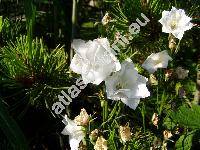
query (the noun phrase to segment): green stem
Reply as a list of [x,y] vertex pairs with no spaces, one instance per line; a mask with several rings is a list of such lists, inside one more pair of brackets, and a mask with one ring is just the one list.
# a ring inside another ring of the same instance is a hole
[[104,115],[105,120],[107,120],[108,114],[108,104],[106,100],[105,99],[104,110],[105,111],[104,113],[105,117]]
[[127,150],[127,144],[125,142],[124,145],[123,150]]
[[159,87],[157,85],[157,92],[156,90],[157,94],[156,99],[157,103],[156,101],[157,107],[157,111],[160,116],[160,111],[159,107],[160,109],[159,105],[159,101],[158,103],[159,99],[159,94],[158,96]]
[[70,88],[68,87],[52,87],[47,85],[46,88],[54,90],[59,90],[63,89],[66,90]]
[[142,112],[142,118],[144,131],[144,134],[146,130],[145,127],[145,106],[143,102],[142,110],[141,114]]
[[105,114],[105,110],[104,109],[106,108],[103,107],[103,122],[101,126],[103,126],[112,119],[115,114],[119,113],[117,110],[117,109],[120,105],[120,101],[117,101],[115,104],[115,105],[112,111],[108,117],[107,118],[109,119],[105,120],[104,121],[105,117],[104,119]]
[[[77,14],[76,16],[77,12],[76,14],[77,10],[77,0],[73,0],[72,13],[72,28],[71,39],[73,40],[75,36],[76,24],[76,18]],[[70,62],[72,60],[73,56],[73,51],[74,50],[70,49]]]
[[137,51],[133,53],[130,57],[131,58],[135,55],[139,53],[139,51]]
[[106,100],[102,100],[102,104],[103,112],[103,121],[104,123],[107,119],[107,113],[108,115],[107,110],[108,112],[107,107],[107,101]]
[[175,7],[177,7],[177,3],[176,0],[173,2],[175,3]]
[[180,46],[181,39],[180,41],[179,39],[178,45],[176,46],[175,55],[177,53]]

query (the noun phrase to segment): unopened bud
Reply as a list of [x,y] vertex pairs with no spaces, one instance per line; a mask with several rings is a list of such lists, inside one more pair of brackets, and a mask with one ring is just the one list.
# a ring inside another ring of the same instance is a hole
[[159,122],[158,114],[156,113],[154,113],[152,117],[152,122],[154,126],[158,127],[158,120]]
[[89,137],[91,141],[96,141],[98,137],[99,132],[98,129],[93,130],[90,134]]
[[172,51],[176,49],[176,38],[171,34],[170,33],[168,40],[169,38],[169,47]]
[[188,77],[189,70],[186,70],[181,67],[177,67],[176,70],[176,72],[178,79],[186,79],[184,78]]
[[171,131],[169,131],[165,130],[164,132],[163,130],[163,135],[165,140],[170,139],[168,138],[172,137],[172,135]]
[[79,125],[83,126],[88,124],[89,120],[89,116],[84,108],[82,109],[81,110],[80,115],[76,116],[74,120],[77,125]]
[[124,143],[125,142],[126,142],[130,140],[131,138],[132,132],[131,134],[130,128],[128,123],[124,126],[120,126],[119,131],[120,137]]
[[111,18],[107,12],[104,17],[102,19],[102,24],[105,25],[106,25],[110,22]]
[[87,146],[83,144],[82,140],[79,145],[78,150],[87,150]]
[[108,149],[107,145],[107,141],[101,136],[100,138],[99,136],[94,147],[95,150],[107,150]]
[[158,81],[154,75],[152,74],[150,74],[149,81],[150,85],[158,85]]

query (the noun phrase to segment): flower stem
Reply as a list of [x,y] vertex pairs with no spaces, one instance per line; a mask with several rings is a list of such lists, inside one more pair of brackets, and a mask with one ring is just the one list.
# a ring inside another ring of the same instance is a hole
[[106,100],[103,100],[103,122],[107,120],[108,112],[108,105]]
[[180,46],[181,39],[180,41],[179,39],[178,45],[176,46],[175,55],[177,53]]
[[142,112],[141,110],[143,124],[144,134],[146,130],[145,127],[145,106],[143,102],[142,108]]
[[125,142],[124,145],[123,150],[127,150],[127,144]]
[[[105,116],[104,118],[105,114],[105,111],[103,107],[103,122],[101,126],[105,127],[103,126],[112,119],[114,115],[119,113],[119,110],[122,110],[120,109],[119,108],[117,112],[117,109],[120,105],[120,101],[117,101],[115,104],[114,108],[113,109],[109,115],[109,116],[106,117],[107,120],[105,120]],[[108,110],[106,113],[107,114],[108,114]],[[107,118],[108,118],[109,119],[107,119]]]
[[[76,30],[76,26],[77,12],[77,0],[73,0],[72,13],[72,25],[71,40],[73,40],[74,39]],[[73,51],[74,50],[70,49],[70,55],[69,53],[70,58],[70,62],[72,60],[73,56]]]
[[175,3],[175,7],[177,7],[177,1],[175,0],[174,3]]

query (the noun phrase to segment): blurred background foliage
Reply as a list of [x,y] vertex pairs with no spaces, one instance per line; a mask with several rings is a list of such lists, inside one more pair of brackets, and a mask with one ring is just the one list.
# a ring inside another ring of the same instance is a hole
[[[121,61],[130,56],[136,65],[140,73],[148,78],[148,73],[141,68],[140,64],[153,52],[168,50],[168,34],[162,33],[161,26],[158,21],[161,17],[162,10],[170,10],[172,6],[179,8],[184,9],[189,16],[193,18],[194,27],[185,33],[181,43],[177,54],[173,56],[174,61],[170,63],[169,69],[174,69],[179,66],[189,70],[189,78],[182,80],[173,77],[167,80],[165,76],[165,70],[159,70],[155,76],[157,84],[149,86],[152,96],[142,101],[135,112],[120,103],[115,104],[111,101],[106,99],[104,88],[92,85],[88,85],[66,110],[63,114],[66,113],[72,118],[76,116],[83,107],[97,118],[95,125],[91,125],[90,130],[97,128],[105,134],[108,140],[109,148],[114,150],[123,147],[122,143],[118,142],[118,131],[119,125],[130,122],[130,126],[134,135],[127,149],[148,149],[152,147],[156,149],[162,149],[163,134],[163,130],[169,130],[175,135],[172,139],[168,140],[168,149],[196,149],[200,146],[199,139],[199,131],[200,127],[198,123],[200,114],[199,101],[194,99],[195,92],[198,92],[200,85],[197,84],[197,65],[200,64],[200,0],[0,0],[0,99],[0,149],[14,149],[56,150],[69,148],[67,137],[60,135],[64,125],[61,121],[61,116],[54,116],[51,107],[54,102],[58,101],[57,97],[61,90],[65,90],[74,83],[78,76],[69,72],[69,65],[70,59],[73,55],[71,48],[71,40],[74,38],[81,38],[87,40],[102,37],[107,37],[111,43],[117,38],[117,35],[125,35],[129,37],[128,32],[128,28],[131,23],[136,22],[137,18],[141,19],[141,13],[144,13],[150,20],[145,27],[141,27],[140,33],[134,36],[128,45],[122,47],[118,57]],[[158,113],[159,117],[159,129],[152,125],[151,118],[154,112]],[[107,11],[112,19],[107,25],[103,26],[101,20]],[[108,113],[100,114],[105,109],[101,104],[106,104]],[[181,88],[185,91],[187,95],[180,96]],[[93,149],[92,144],[88,142],[88,149]]]

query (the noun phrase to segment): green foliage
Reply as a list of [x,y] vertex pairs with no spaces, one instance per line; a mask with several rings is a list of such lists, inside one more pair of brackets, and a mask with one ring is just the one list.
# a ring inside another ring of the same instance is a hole
[[[60,1],[54,0],[23,0],[19,8],[23,10],[22,14],[16,14],[13,16],[15,10],[12,6],[8,8],[8,14],[3,14],[0,18],[1,45],[0,54],[0,94],[12,115],[18,118],[22,118],[31,105],[37,108],[48,108],[51,112],[51,107],[54,102],[58,100],[57,96],[62,89],[67,90],[70,85],[75,83],[69,71],[69,61],[67,53],[69,53],[71,44],[71,37],[81,38],[85,40],[91,40],[98,37],[107,37],[111,44],[121,35],[130,38],[129,27],[130,23],[135,23],[137,18],[143,21],[141,13],[145,14],[150,21],[144,26],[140,28],[140,32],[136,35],[132,35],[133,37],[125,47],[120,47],[121,50],[117,57],[122,61],[130,57],[133,61],[139,73],[147,78],[152,77],[155,85],[147,84],[151,96],[145,99],[141,99],[139,106],[136,110],[132,110],[119,101],[112,101],[105,98],[106,92],[102,90],[102,86],[93,86],[89,84],[86,89],[81,92],[80,97],[73,101],[68,108],[73,107],[68,116],[76,116],[79,108],[87,106],[93,120],[88,127],[87,133],[95,129],[100,130],[98,136],[102,135],[108,142],[108,149],[114,150],[118,149],[129,150],[148,149],[151,147],[159,149],[165,142],[173,141],[174,145],[166,144],[172,149],[190,149],[195,144],[193,140],[193,134],[197,133],[195,130],[200,128],[200,110],[199,105],[191,105],[194,96],[193,92],[197,90],[196,83],[196,69],[198,57],[199,41],[199,0],[104,0],[104,4],[99,0],[91,1],[85,0],[83,1],[77,0],[77,12],[71,16],[71,1],[64,0]],[[177,54],[170,54],[173,59],[166,69],[160,69],[152,75],[151,75],[140,66],[151,53],[166,50],[169,52],[169,43],[168,34],[162,32],[161,24],[157,22],[161,17],[164,10],[170,10],[172,6],[185,10],[187,14],[193,18],[192,22],[196,24],[193,28],[185,33],[181,43]],[[21,147],[18,149],[25,149],[26,143],[20,129],[16,123],[8,113],[4,105],[0,103],[0,129],[7,137],[6,141],[1,140],[1,144],[5,145],[3,149],[14,149],[17,144]],[[123,125],[130,122],[132,137],[127,143],[123,143],[119,135],[119,126]],[[177,66],[181,66],[189,70],[189,76],[183,80],[177,79],[175,71]],[[107,25],[102,25],[101,20],[103,16],[107,11],[111,19]],[[163,130],[169,130],[173,135],[169,140],[163,139]],[[95,141],[89,141],[88,136],[85,139],[87,143],[87,149],[93,149]],[[158,125],[153,124],[151,118],[153,113],[158,113]],[[65,48],[59,46],[55,48],[56,43],[65,43]],[[168,69],[172,70],[173,74],[166,77]],[[20,20],[18,15],[26,15],[25,19]],[[60,132],[60,126],[56,127],[57,129],[56,134]],[[178,127],[184,131],[176,132]],[[101,98],[96,97],[100,92]],[[196,144],[199,140],[199,136],[197,136]],[[35,140],[39,141],[38,136]],[[73,23],[70,22],[73,17]],[[51,126],[46,129],[50,130]]]
[[176,111],[171,113],[171,115],[170,115],[173,121],[181,125],[183,125],[190,128],[195,129],[199,129],[200,127],[200,118],[199,120],[200,112],[200,106],[196,105],[192,105],[191,108],[188,106],[182,106]]
[[179,150],[190,150],[192,145],[193,132],[190,132],[185,135],[180,136],[180,137],[177,141],[175,145],[176,149]]
[[2,70],[1,70],[3,78],[0,83],[6,89],[21,89],[24,96],[29,99],[29,103],[34,104],[41,104],[44,106],[49,107],[56,99],[54,92],[58,92],[62,86],[66,85],[68,76],[67,56],[62,47],[58,47],[54,50],[50,52],[47,51],[47,47],[43,44],[42,40],[36,38],[31,44],[31,50],[29,44],[29,40],[26,36],[22,36],[17,39],[15,43],[9,41],[8,45],[2,48],[0,58],[0,63]]
[[[162,139],[163,137],[162,131],[167,129],[171,131],[173,135],[177,128],[178,127],[182,127],[187,131],[187,127],[193,129],[199,128],[199,106],[192,106],[192,108],[185,106],[186,104],[190,104],[194,97],[194,92],[196,89],[196,73],[195,69],[197,61],[196,56],[199,45],[197,41],[195,43],[194,39],[199,39],[198,34],[199,32],[198,27],[194,27],[189,31],[185,32],[184,37],[181,42],[179,51],[176,56],[172,54],[173,60],[168,66],[168,69],[159,69],[154,75],[157,84],[153,86],[149,84],[149,89],[151,90],[151,94],[150,98],[140,102],[139,109],[143,116],[132,118],[131,122],[138,122],[139,126],[143,126],[143,130],[147,132],[150,130],[158,137]],[[128,39],[129,38],[128,27],[130,24],[136,22],[136,18],[143,20],[140,13],[144,13],[150,21],[147,25],[143,26],[137,35],[132,35],[133,37],[125,47],[120,47],[120,52],[117,57],[122,61],[130,56],[140,73],[148,77],[150,75],[139,67],[151,53],[166,50],[171,53],[168,45],[169,43],[168,35],[162,32],[162,27],[158,21],[161,17],[164,10],[169,11],[173,6],[180,9],[184,9],[187,15],[191,16],[193,18],[198,18],[199,10],[199,2],[193,0],[189,1],[169,0],[165,1],[161,0],[127,0],[123,1],[113,0],[105,0],[106,4],[106,12],[108,12],[112,20],[106,25],[101,28],[100,32],[103,37],[106,37],[112,42],[117,39],[116,35],[120,35],[124,36]],[[189,77],[183,80],[178,80],[176,76],[175,70],[177,66],[182,66],[189,70]],[[156,132],[149,127],[153,111],[159,114],[158,126]],[[135,138],[135,144],[130,143],[129,144],[133,150],[135,145],[136,149],[140,149],[138,145],[146,143]],[[189,134],[184,144],[185,149],[189,149],[192,144]],[[172,70],[173,74],[166,78],[165,74],[170,68]],[[177,148],[181,148],[179,143],[183,141],[181,136],[177,144]],[[136,114],[137,110],[130,114],[134,116]],[[198,19],[193,21],[198,24]],[[176,112],[175,110],[180,106],[181,106]],[[174,147],[169,147],[174,150]]]
[[196,83],[195,82],[191,80],[187,80],[187,82],[183,85],[185,89],[186,89],[188,93],[194,93],[196,90]]
[[3,21],[3,17],[1,15],[0,17],[0,33],[2,31]]
[[25,22],[19,21],[21,20],[12,20],[8,18],[4,18],[2,17],[1,33],[2,41],[3,44],[6,44],[6,42],[10,42],[10,41],[14,42],[19,35],[20,34],[22,34],[24,32]]
[[3,101],[4,100],[0,99],[0,120],[1,124],[0,125],[0,129],[4,134],[14,150],[28,150],[28,144],[23,133],[22,132],[16,122],[9,114],[3,103]]
[[36,14],[36,7],[33,3],[33,0],[26,0],[24,1],[25,9],[26,20],[27,36],[27,42],[29,43],[28,46],[30,52],[32,48],[33,34],[33,29],[35,24]]
[[7,139],[5,135],[0,131],[1,132],[0,141],[1,141],[0,144],[0,149],[5,150],[3,149],[12,150],[14,149]]
[[176,126],[176,125],[172,120],[172,119],[167,116],[164,120],[164,121],[163,125],[169,130],[173,130]]

